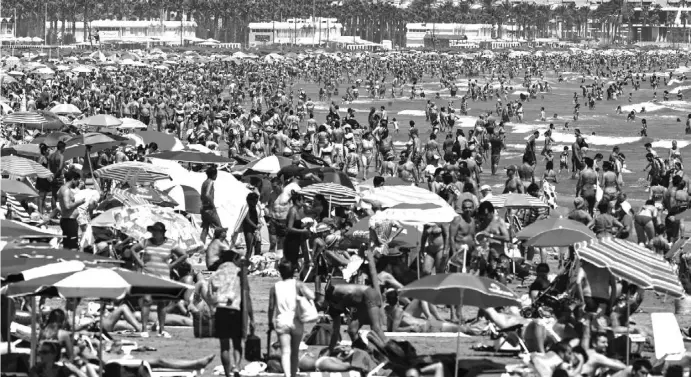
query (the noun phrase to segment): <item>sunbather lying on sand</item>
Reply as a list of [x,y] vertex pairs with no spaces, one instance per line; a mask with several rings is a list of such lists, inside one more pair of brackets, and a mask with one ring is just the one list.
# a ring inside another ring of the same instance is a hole
[[[422,316],[416,316],[400,305],[397,292],[393,289],[386,292],[386,300],[387,304],[384,309],[387,321],[387,331],[398,332],[430,333],[437,332],[458,332],[459,330],[464,333],[471,330],[469,326],[465,325],[459,327],[459,325],[454,323],[443,321],[423,318]],[[413,300],[410,305],[420,305],[419,300]],[[434,309],[434,306],[429,307]]]

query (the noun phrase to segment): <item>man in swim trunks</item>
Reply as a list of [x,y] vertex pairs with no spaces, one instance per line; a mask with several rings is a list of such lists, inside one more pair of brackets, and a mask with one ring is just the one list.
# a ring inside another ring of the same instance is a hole
[[503,192],[504,194],[511,193],[524,193],[525,191],[523,184],[520,178],[516,175],[517,169],[516,165],[509,165],[506,169],[507,175],[507,179],[505,183],[505,187]]
[[583,377],[593,377],[600,371],[617,372],[626,368],[626,364],[622,363],[621,361],[609,358],[605,354],[608,348],[608,336],[604,333],[594,333],[590,340],[590,347],[587,351],[588,360],[583,366],[581,373]]
[[330,284],[325,293],[325,300],[329,307],[329,313],[332,318],[333,324],[333,330],[330,344],[330,348],[334,348],[340,339],[341,314],[346,313],[350,313],[350,320],[347,331],[350,337],[354,342],[357,338],[357,333],[363,325],[370,325],[372,331],[376,333],[382,340],[386,341],[386,337],[383,330],[385,323],[381,313],[382,299],[380,293],[370,286],[358,284]]

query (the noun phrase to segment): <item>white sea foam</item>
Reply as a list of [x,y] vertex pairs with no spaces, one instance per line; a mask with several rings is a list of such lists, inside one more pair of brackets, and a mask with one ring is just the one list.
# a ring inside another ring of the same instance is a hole
[[[587,135],[584,135],[585,139],[588,144],[603,146],[610,146],[633,143],[641,140],[641,137],[636,136],[632,137],[620,136]],[[565,133],[557,131],[552,131],[552,139],[557,143],[561,143],[570,144],[574,143],[576,139],[574,133]],[[542,133],[538,140],[543,140],[544,138]],[[526,141],[530,136],[525,137]]]
[[665,109],[667,107],[661,103],[649,102],[643,102],[645,103],[634,104],[630,105],[622,106],[622,112],[627,113],[634,111],[640,113],[644,107],[646,112],[652,112]]
[[540,131],[541,134],[548,129],[548,123],[505,123],[505,125],[511,127],[511,133],[521,134],[530,133],[536,130]]
[[[672,147],[672,140],[660,140],[652,142],[652,147],[655,148],[665,148],[667,149]],[[690,145],[691,145],[691,141],[681,140],[677,140],[677,145],[679,149],[684,148]]]
[[455,126],[463,127],[468,128],[473,128],[478,118],[478,117],[462,115],[457,115],[455,118]]
[[529,92],[525,91],[517,90],[512,93],[512,95],[519,95],[524,94],[522,95],[528,96],[529,94]]
[[397,113],[397,115],[414,116],[425,116],[425,111],[423,110],[402,110]]
[[687,101],[673,100],[669,101],[664,101],[660,103],[670,109],[677,111],[690,112],[691,112],[691,103]]
[[676,94],[682,91],[689,89],[691,89],[691,85],[684,85],[673,88],[668,92],[671,94]]

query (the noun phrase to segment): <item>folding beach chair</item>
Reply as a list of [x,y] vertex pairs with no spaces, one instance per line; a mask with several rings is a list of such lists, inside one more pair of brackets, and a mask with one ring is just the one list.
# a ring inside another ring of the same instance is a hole
[[682,359],[686,351],[682,334],[676,318],[673,313],[651,313],[651,318],[655,348],[655,355],[658,360],[666,360],[677,361]]

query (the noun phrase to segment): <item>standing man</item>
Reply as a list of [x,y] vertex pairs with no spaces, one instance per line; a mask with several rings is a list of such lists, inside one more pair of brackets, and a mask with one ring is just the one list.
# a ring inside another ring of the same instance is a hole
[[593,168],[594,160],[590,158],[584,158],[585,168],[581,170],[578,176],[578,180],[576,190],[576,197],[580,196],[585,200],[589,214],[593,215],[593,210],[596,203],[598,176]]
[[57,194],[65,182],[64,177],[65,164],[64,153],[66,145],[63,141],[59,141],[56,150],[48,156],[48,167],[53,175],[53,178],[51,184],[51,204],[53,209],[56,209]]
[[215,204],[215,186],[214,184],[218,174],[217,170],[215,166],[211,166],[206,171],[207,179],[203,182],[201,190],[201,216],[202,222],[201,241],[205,242],[210,227],[219,228],[222,226]]
[[[77,220],[78,214],[77,208],[86,202],[85,198],[75,201],[74,189],[78,186],[81,177],[76,171],[68,171],[64,176],[65,183],[57,192],[61,210],[61,215],[60,226],[64,236],[63,243],[63,248],[75,250],[79,248],[78,241],[79,225]],[[64,151],[64,142],[63,149]]]
[[272,187],[272,191],[269,195],[267,206],[267,216],[266,221],[269,234],[269,252],[276,252],[279,245],[283,245],[283,239],[286,233],[286,220],[288,212],[291,206],[289,193],[284,193],[283,182],[280,177],[274,177],[271,182]]

